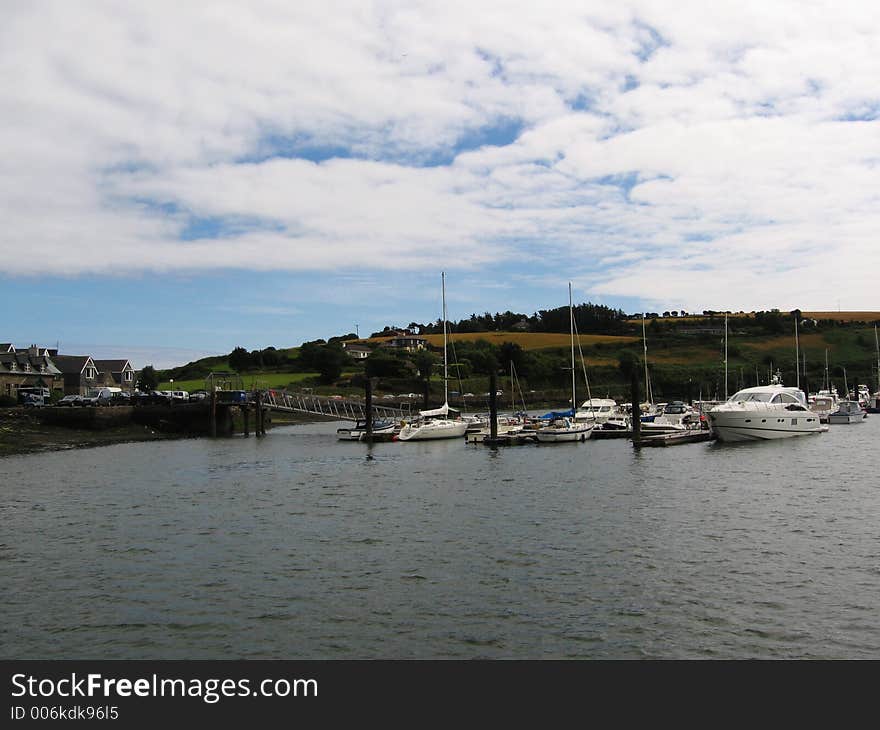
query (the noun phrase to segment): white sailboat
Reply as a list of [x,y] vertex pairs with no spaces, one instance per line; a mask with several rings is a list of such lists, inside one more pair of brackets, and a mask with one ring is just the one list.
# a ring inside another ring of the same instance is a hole
[[584,441],[589,438],[596,422],[575,422],[574,417],[576,405],[576,380],[574,337],[574,319],[571,286],[569,282],[569,293],[571,344],[571,417],[565,416],[560,416],[553,419],[550,424],[536,430],[535,436],[539,443],[571,442]]
[[413,423],[404,423],[397,437],[398,441],[414,441],[459,438],[464,436],[469,424],[459,418],[450,417],[451,410],[448,404],[448,371],[447,348],[447,322],[445,292],[445,273],[441,273],[442,287],[442,308],[444,347],[444,404],[440,408],[429,410],[420,411],[418,419]]

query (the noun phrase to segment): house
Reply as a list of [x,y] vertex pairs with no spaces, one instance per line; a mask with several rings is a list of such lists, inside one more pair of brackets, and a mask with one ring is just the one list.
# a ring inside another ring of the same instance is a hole
[[349,356],[357,360],[367,359],[372,351],[368,346],[354,342],[343,342],[342,347]]
[[414,336],[399,336],[391,339],[383,345],[389,347],[403,349],[409,352],[413,352],[425,349],[428,343],[426,339]]
[[40,387],[61,391],[63,387],[63,376],[60,370],[43,348],[39,348],[34,345],[30,347],[18,349],[7,343],[0,343],[0,395],[17,398],[18,389],[24,387]]
[[63,375],[63,388],[65,394],[72,394],[85,395],[93,388],[103,385],[103,381],[99,379],[99,370],[91,356],[77,355],[59,355],[53,358],[54,363]]
[[128,359],[119,359],[117,360],[94,360],[94,364],[98,370],[98,377],[99,385],[111,387],[119,387],[127,391],[134,391],[136,382],[136,372]]

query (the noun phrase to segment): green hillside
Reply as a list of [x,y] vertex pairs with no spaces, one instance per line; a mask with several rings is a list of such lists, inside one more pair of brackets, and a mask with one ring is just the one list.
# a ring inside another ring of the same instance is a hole
[[[370,358],[360,362],[346,355],[339,341],[306,343],[299,347],[247,352],[240,348],[227,356],[207,358],[161,373],[162,388],[167,389],[173,377],[175,389],[196,390],[204,387],[204,379],[211,371],[239,371],[245,387],[310,388],[317,393],[362,394],[364,376],[375,378],[381,394],[423,393],[424,380],[418,368],[430,368],[432,399],[442,394],[442,335],[426,335],[430,355],[404,352],[380,346],[390,337],[345,341],[372,347]],[[780,371],[786,384],[807,383],[812,391],[824,386],[826,372],[839,389],[861,383],[877,388],[877,355],[872,318],[849,321],[803,319],[799,329],[799,373],[795,371],[794,319],[789,313],[761,312],[733,315],[728,318],[728,392],[768,381],[771,372]],[[568,333],[533,333],[493,331],[450,334],[450,392],[484,394],[488,387],[488,374],[493,368],[505,384],[512,362],[522,388],[557,399],[564,395],[570,381],[570,350]],[[721,397],[724,393],[724,317],[717,314],[701,317],[653,317],[645,324],[648,371],[655,399]],[[637,367],[643,382],[644,354],[641,320],[630,320],[626,334],[582,333],[577,361],[579,392],[585,389],[582,370],[585,365],[590,385],[598,393],[624,398],[628,390],[627,368]]]

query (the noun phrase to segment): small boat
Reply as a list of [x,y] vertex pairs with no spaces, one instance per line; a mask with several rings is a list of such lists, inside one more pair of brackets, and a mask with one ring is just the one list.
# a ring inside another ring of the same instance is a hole
[[828,424],[846,424],[862,422],[866,415],[866,413],[859,402],[854,400],[841,400],[838,404],[838,410],[828,415]]
[[[366,419],[358,419],[354,426],[341,428],[337,429],[337,435],[340,440],[360,441],[364,440],[366,433]],[[373,422],[372,431],[373,435],[393,434],[395,429],[396,424],[392,421],[382,420],[377,420]]]
[[628,428],[626,413],[614,400],[609,398],[592,398],[583,402],[575,413],[575,422],[592,422],[596,427],[619,428]]
[[818,393],[810,395],[808,401],[808,406],[810,410],[818,415],[821,423],[828,423],[828,417],[838,409],[838,396],[836,390],[831,390],[820,390]]
[[579,423],[572,421],[568,416],[552,419],[548,425],[533,431],[538,442],[543,443],[570,442],[585,441],[590,437],[595,424],[586,422]]
[[570,336],[571,340],[571,409],[561,413],[551,413],[544,416],[541,420],[550,422],[537,428],[534,432],[536,438],[539,443],[573,442],[586,441],[591,434],[595,425],[595,421],[576,421],[576,385],[574,323],[574,313],[572,299],[571,284],[569,283]]
[[700,430],[703,426],[704,422],[698,412],[690,406],[681,401],[674,401],[663,405],[661,412],[653,416],[642,416],[640,428],[643,435],[663,433],[685,432],[693,430]]

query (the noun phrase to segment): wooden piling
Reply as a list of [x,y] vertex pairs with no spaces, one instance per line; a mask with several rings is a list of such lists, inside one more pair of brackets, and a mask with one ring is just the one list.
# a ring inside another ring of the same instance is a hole
[[494,441],[498,435],[497,400],[497,374],[494,370],[490,373],[489,388],[490,431],[490,439]]
[[216,390],[212,390],[211,394],[210,415],[209,419],[210,421],[210,434],[212,438],[217,437],[217,394]]
[[634,369],[631,374],[631,389],[632,411],[632,434],[633,444],[636,446],[640,445],[639,443],[641,435],[641,425],[640,394],[639,383]]
[[250,408],[248,404],[242,405],[243,425],[244,437],[249,437],[249,420]]
[[368,444],[372,444],[373,440],[373,416],[372,393],[372,383],[370,378],[366,378],[364,383],[365,395],[365,440]]
[[259,437],[264,434],[263,427],[263,416],[262,395],[261,391],[256,391],[255,396],[255,435]]

